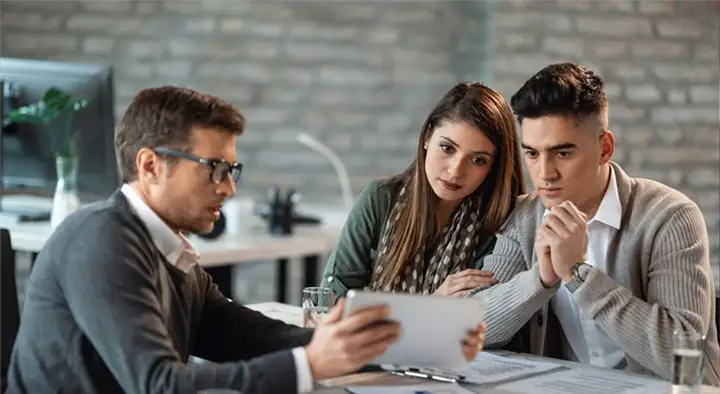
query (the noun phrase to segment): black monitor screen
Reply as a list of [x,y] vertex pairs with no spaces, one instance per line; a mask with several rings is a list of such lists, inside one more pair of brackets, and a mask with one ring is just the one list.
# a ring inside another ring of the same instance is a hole
[[[75,142],[79,158],[78,171],[78,188],[82,199],[106,198],[119,184],[113,147],[114,107],[112,69],[108,66],[90,65],[77,63],[0,58],[0,77],[3,81],[5,110],[2,117],[8,118],[7,109],[15,108],[39,101],[51,86],[73,94],[74,99],[88,99],[88,106],[74,113]],[[51,148],[51,133],[62,132],[61,120],[47,126],[23,123],[7,124],[2,128],[2,180],[4,193],[19,192],[51,196],[57,181],[54,152]]]

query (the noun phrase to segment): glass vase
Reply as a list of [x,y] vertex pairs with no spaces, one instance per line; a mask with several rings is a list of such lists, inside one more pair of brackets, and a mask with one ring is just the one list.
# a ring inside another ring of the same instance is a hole
[[77,210],[80,206],[80,201],[77,188],[78,166],[78,157],[57,157],[56,162],[57,182],[53,198],[53,203],[50,221],[51,228],[54,229],[68,216]]

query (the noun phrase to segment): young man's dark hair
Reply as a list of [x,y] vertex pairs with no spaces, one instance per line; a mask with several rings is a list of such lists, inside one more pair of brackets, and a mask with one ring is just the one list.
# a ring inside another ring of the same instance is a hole
[[602,78],[587,68],[571,63],[563,63],[547,66],[538,72],[526,82],[511,98],[511,106],[520,123],[526,118],[536,119],[545,116],[556,115],[575,119],[578,123],[589,121],[595,130],[604,131],[608,128],[608,102]]

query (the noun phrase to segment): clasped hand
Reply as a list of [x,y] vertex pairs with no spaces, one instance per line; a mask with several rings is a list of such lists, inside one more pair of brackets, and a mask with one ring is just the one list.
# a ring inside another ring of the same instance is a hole
[[573,268],[575,264],[584,260],[586,255],[589,236],[587,226],[587,216],[568,200],[551,208],[550,213],[546,215],[536,234],[535,249],[538,258],[541,280],[545,286],[552,287],[560,280],[567,281],[571,280]]
[[[312,340],[306,347],[306,352],[312,375],[314,380],[327,379],[336,377],[356,371],[387,351],[389,347],[399,339],[401,331],[400,323],[388,321],[389,309],[385,306],[369,307],[342,318],[345,301],[344,297],[336,305],[322,320],[315,329]],[[484,324],[480,323],[475,329],[468,331],[466,338],[461,344],[464,357],[469,361],[474,359],[483,346],[485,329]]]

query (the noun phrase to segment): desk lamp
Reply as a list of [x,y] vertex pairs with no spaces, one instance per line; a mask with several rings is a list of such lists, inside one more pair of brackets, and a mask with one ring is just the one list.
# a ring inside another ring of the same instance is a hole
[[318,153],[329,160],[333,166],[337,176],[341,188],[344,204],[347,211],[351,210],[354,203],[353,193],[352,195],[350,180],[345,166],[335,152],[331,150],[328,146],[322,143],[310,135],[300,132],[297,136],[297,141]]

